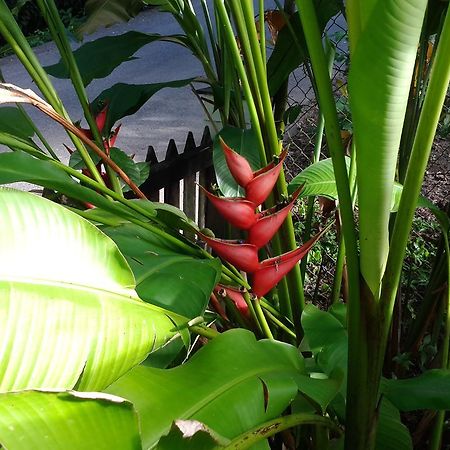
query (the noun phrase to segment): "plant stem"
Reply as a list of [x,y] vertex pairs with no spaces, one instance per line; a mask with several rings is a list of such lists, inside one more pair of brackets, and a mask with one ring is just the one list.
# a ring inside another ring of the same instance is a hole
[[190,331],[211,340],[219,336],[220,334],[219,332],[208,327],[200,325],[193,325],[188,327]]
[[[365,418],[361,419],[370,409],[370,397],[367,391],[368,362],[368,351],[360,299],[359,274],[359,261],[350,187],[345,160],[345,154],[340,134],[340,130],[332,88],[318,24],[312,0],[296,0],[297,6],[301,12],[300,16],[311,60],[319,96],[318,101],[322,112],[325,118],[325,130],[329,149],[332,159],[340,205],[342,221],[342,229],[346,250],[349,286],[348,317],[349,349],[348,369],[347,417],[348,436],[357,439],[361,435],[366,435]],[[349,450],[351,444],[346,444]]]
[[247,105],[255,134],[257,140],[261,163],[263,165],[267,164],[266,156],[265,155],[264,142],[259,122],[258,115],[245,69],[243,64],[241,58],[234,35],[232,26],[226,11],[223,0],[214,0],[219,19],[218,27],[222,27],[223,35],[227,42],[227,47],[231,52],[231,57],[235,65],[241,81],[244,95]]
[[258,319],[258,321],[261,326],[263,332],[268,339],[274,339],[273,335],[270,328],[268,324],[260,303],[259,299],[257,298],[256,297],[253,303],[255,312]]
[[[442,356],[441,365],[442,369],[450,369],[449,360],[450,334],[450,250],[448,234],[448,230],[444,229],[443,232],[443,236],[445,245],[447,273],[447,290],[445,296],[447,301],[446,310],[445,330],[444,335],[442,349]],[[438,450],[441,448],[443,428],[446,411],[438,411],[436,416],[435,421],[431,435],[430,446],[430,450]]]
[[287,415],[269,421],[256,427],[237,437],[224,447],[220,447],[224,450],[244,450],[253,446],[258,442],[282,431],[300,425],[316,425],[328,428],[341,434],[341,431],[335,423],[329,418],[317,415],[304,413],[299,413],[297,414]]

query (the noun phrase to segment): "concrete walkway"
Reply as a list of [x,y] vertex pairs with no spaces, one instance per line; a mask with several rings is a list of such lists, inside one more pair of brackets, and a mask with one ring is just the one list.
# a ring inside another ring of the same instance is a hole
[[[122,127],[116,145],[129,154],[136,154],[136,160],[144,160],[149,145],[153,145],[161,157],[165,152],[169,139],[173,138],[182,147],[189,131],[193,131],[198,141],[206,124],[204,114],[198,101],[192,93],[189,87],[173,89],[164,89],[156,94],[139,112],[122,120]],[[93,100],[100,92],[118,82],[126,82],[136,84],[155,83],[203,75],[201,66],[188,50],[178,45],[164,42],[155,42],[145,46],[135,54],[137,59],[124,63],[105,79],[93,81],[88,87],[88,96]],[[86,42],[102,36],[120,34],[133,30],[151,33],[170,34],[182,32],[170,14],[159,13],[155,8],[143,12],[130,22],[107,28],[87,37]],[[63,144],[71,142],[62,128],[28,106],[27,110],[44,133],[45,137],[63,160],[67,160],[68,156]],[[14,55],[0,60],[0,67],[6,80],[21,87],[36,90],[29,75]],[[74,122],[83,117],[71,85],[70,81],[51,78]],[[53,43],[48,43],[34,49],[42,65],[49,65],[58,62],[59,55]]]

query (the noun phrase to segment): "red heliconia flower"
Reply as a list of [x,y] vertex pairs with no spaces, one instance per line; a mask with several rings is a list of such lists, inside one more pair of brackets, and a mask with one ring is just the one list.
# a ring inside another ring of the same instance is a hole
[[240,229],[247,230],[253,226],[257,219],[257,215],[255,212],[255,205],[244,198],[234,197],[218,197],[209,192],[201,186],[200,186],[211,202],[223,217],[234,226]]
[[251,273],[257,270],[259,266],[258,257],[258,249],[254,245],[243,243],[237,240],[224,240],[209,237],[200,232],[197,232],[201,239],[209,245],[220,257],[233,265],[240,270]]
[[228,297],[234,304],[239,312],[245,317],[249,318],[250,314],[247,303],[246,303],[242,292],[240,289],[228,286],[223,286],[225,285],[218,284],[214,290],[216,292],[220,295]]
[[274,207],[259,214],[256,223],[250,228],[247,242],[254,245],[259,249],[268,243],[280,227],[291,210],[303,187],[302,186],[294,192],[290,201],[288,204],[280,209],[279,206]]
[[246,198],[257,206],[264,202],[272,190],[277,180],[281,170],[282,164],[288,152],[285,150],[279,155],[277,164],[273,161],[263,168],[257,171],[253,172],[247,159],[233,150],[220,138],[220,143],[224,153],[227,165],[233,177],[239,185],[245,188],[246,192]]
[[263,203],[271,192],[279,176],[285,156],[288,152],[284,151],[280,154],[280,158],[277,164],[270,164],[256,173],[259,173],[247,185],[245,189],[246,191],[246,199],[252,202],[257,206]]
[[267,259],[261,262],[257,271],[255,271],[253,279],[252,290],[257,297],[261,297],[268,293],[271,289],[275,287],[278,283],[309,251],[315,243],[328,228],[323,230],[300,247],[282,255],[273,258]]
[[223,140],[224,139],[220,138],[220,143],[224,153],[227,165],[233,177],[239,185],[245,188],[246,186],[254,177],[252,169],[247,159],[240,155],[229,147]]

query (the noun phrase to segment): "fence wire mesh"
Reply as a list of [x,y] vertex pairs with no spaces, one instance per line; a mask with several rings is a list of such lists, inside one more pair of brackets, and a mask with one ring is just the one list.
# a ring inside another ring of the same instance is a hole
[[[319,112],[315,94],[310,75],[310,68],[305,64],[292,74],[289,85],[288,96],[288,108],[299,114],[293,122],[286,124],[285,143],[290,149],[287,159],[287,177],[291,178],[313,162],[313,158]],[[425,286],[439,237],[438,227],[433,225],[433,219],[427,211],[418,210],[407,254],[404,279],[408,291],[412,290],[414,295],[420,297],[422,291]],[[450,184],[450,94],[447,95],[421,193],[443,209],[449,201]],[[325,31],[327,37],[337,49],[332,72],[332,77],[340,124],[344,135],[352,129],[347,90],[347,76],[349,59],[346,24],[343,15],[337,15],[329,22]],[[306,272],[305,292],[309,300],[325,304],[329,303],[334,275],[337,252],[336,235],[328,235],[309,256]],[[303,228],[306,207],[303,203],[297,210],[295,220],[300,239]],[[322,142],[320,159],[329,157],[325,137]],[[320,205],[316,202],[315,208],[319,211]]]

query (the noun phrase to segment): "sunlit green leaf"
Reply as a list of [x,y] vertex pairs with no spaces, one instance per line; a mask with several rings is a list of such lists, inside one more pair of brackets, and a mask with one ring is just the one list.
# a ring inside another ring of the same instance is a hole
[[100,449],[105,448],[127,450],[137,450],[141,449],[137,418],[131,403],[117,397],[100,393],[50,392],[25,391],[4,394],[0,394],[0,443],[5,448],[16,450],[45,449],[60,450]]
[[27,389],[58,389],[101,390],[177,334],[174,323],[183,323],[178,317],[140,300],[134,289],[134,277],[125,259],[112,241],[89,222],[59,205],[29,193],[2,188],[0,192],[0,217],[2,217],[0,239],[0,293],[2,313],[0,317],[0,392]]

